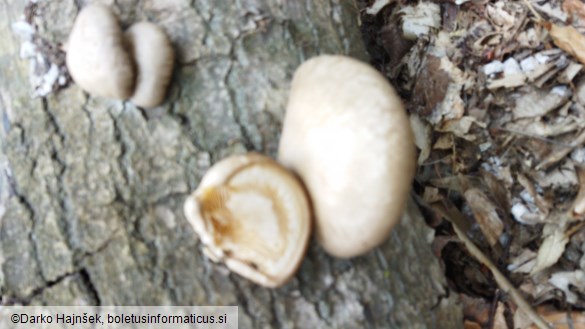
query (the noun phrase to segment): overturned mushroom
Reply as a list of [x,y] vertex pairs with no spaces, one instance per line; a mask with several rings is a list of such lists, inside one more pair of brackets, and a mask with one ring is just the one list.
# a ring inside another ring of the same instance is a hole
[[229,157],[215,164],[205,175],[196,191],[186,199],[184,206],[185,215],[205,247],[204,253],[215,262],[224,262],[229,269],[263,286],[274,287],[282,285],[295,273],[305,253],[311,229],[309,202],[301,184],[293,175],[270,158],[257,154],[249,154]]
[[134,86],[134,63],[126,48],[124,37],[116,17],[107,6],[96,4],[86,6],[78,15],[71,32],[67,46],[66,64],[73,79],[80,87],[89,93],[98,96],[120,99],[126,99],[132,94]]
[[408,117],[398,95],[382,75],[370,66],[345,56],[321,56],[307,61],[299,67],[294,76],[283,126],[283,131],[279,147],[279,160],[298,174],[308,189],[313,205],[318,240],[330,254],[340,257],[353,257],[364,253],[375,247],[387,238],[391,229],[400,219],[408,198],[415,169],[415,147]]
[[171,79],[175,57],[173,48],[165,33],[157,26],[148,22],[141,22],[133,25],[126,31],[126,35],[130,48],[132,54],[135,60],[137,69],[135,90],[132,96],[131,101],[138,106],[146,108],[152,108],[157,106],[162,103],[165,97],[167,88]]

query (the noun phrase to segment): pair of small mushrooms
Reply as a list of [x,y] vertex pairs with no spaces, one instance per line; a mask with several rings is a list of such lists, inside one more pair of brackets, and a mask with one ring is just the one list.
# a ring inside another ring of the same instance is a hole
[[274,287],[282,285],[295,273],[305,254],[314,220],[318,241],[328,253],[341,258],[348,258],[364,254],[382,243],[388,236],[392,228],[400,219],[408,199],[415,168],[414,140],[408,117],[398,95],[383,76],[369,65],[348,57],[327,55],[314,58],[302,64],[294,74],[279,147],[278,163],[266,156],[254,154],[232,156],[218,162],[205,175],[196,191],[185,200],[184,212],[204,246],[204,251],[213,261],[225,263],[229,269],[263,286]]
[[73,79],[81,88],[92,95],[117,99],[130,99],[135,105],[146,108],[156,107],[165,100],[166,91],[171,79],[174,62],[174,50],[165,33],[157,26],[148,22],[140,22],[133,25],[125,32],[123,32],[115,15],[108,7],[98,4],[94,4],[84,7],[77,17],[70,35],[67,46],[66,64]]

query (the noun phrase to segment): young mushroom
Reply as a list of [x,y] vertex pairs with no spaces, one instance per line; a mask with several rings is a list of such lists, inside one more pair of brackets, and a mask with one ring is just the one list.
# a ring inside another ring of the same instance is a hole
[[271,159],[260,154],[249,154],[229,157],[215,164],[205,175],[196,191],[185,200],[184,211],[186,217],[200,238],[206,255],[215,262],[223,262],[232,271],[261,285],[268,287],[276,287],[282,285],[293,275],[300,264],[307,246],[311,227],[309,202],[302,185],[295,176]]
[[152,108],[157,106],[162,103],[165,97],[167,88],[171,79],[175,57],[173,48],[165,33],[157,26],[148,22],[141,22],[133,25],[125,33],[133,56],[137,65],[136,84],[131,100],[135,104],[141,107],[148,108]]
[[73,79],[82,89],[93,95],[118,99],[125,99],[131,96],[134,86],[134,63],[126,48],[124,36],[116,17],[107,6],[96,4],[92,4],[83,8],[76,19],[67,44],[66,64]]
[[327,252],[338,257],[353,257],[364,253],[377,246],[387,238],[392,228],[400,219],[408,198],[415,171],[415,149],[413,136],[407,115],[399,97],[384,77],[369,65],[345,56],[321,56],[309,60],[300,66],[294,74],[279,147],[279,161],[298,174],[306,186],[311,198],[315,215],[317,238]]

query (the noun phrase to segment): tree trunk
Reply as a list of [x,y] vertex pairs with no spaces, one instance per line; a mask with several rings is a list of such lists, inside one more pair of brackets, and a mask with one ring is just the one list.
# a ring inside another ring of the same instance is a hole
[[[347,54],[367,61],[358,26],[358,14],[354,2],[342,0],[318,1],[258,0],[217,1],[211,0],[105,0],[115,9],[124,27],[143,19],[154,21],[168,31],[179,56],[166,104],[152,111],[141,111],[130,103],[90,97],[73,84],[57,89],[58,80],[50,79],[51,62],[64,73],[59,44],[65,42],[78,10],[87,0],[40,1],[36,4],[18,0],[0,0],[0,113],[2,117],[0,165],[0,292],[5,303],[64,305],[160,305],[239,305],[239,328],[462,328],[461,311],[453,295],[449,296],[442,270],[430,250],[431,233],[415,206],[411,204],[404,219],[383,246],[365,256],[343,261],[328,256],[313,242],[296,277],[283,287],[275,290],[261,288],[203,257],[197,238],[182,214],[182,203],[211,164],[228,155],[252,150],[275,156],[290,83],[295,67],[308,58],[323,53]],[[22,19],[34,24],[36,32],[28,37]],[[37,46],[33,56],[25,53],[31,43]],[[56,90],[44,96],[43,89],[47,84]]]

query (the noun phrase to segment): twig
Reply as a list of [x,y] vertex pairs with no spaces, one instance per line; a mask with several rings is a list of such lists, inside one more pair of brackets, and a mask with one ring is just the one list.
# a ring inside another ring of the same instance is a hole
[[579,231],[584,227],[585,227],[585,222],[581,222],[579,223],[568,230],[566,231],[565,236],[569,238],[573,235]]
[[539,329],[552,329],[530,305],[520,293],[500,271],[488,257],[472,242],[456,223],[456,221],[448,216],[448,212],[443,205],[433,205],[433,208],[440,211],[445,218],[452,223],[455,232],[472,256],[489,268],[496,282],[502,291],[509,294],[514,302],[528,317]]
[[531,3],[527,0],[523,0],[528,8],[533,14],[536,18],[538,23],[542,22],[543,20],[542,16],[535,10]]

